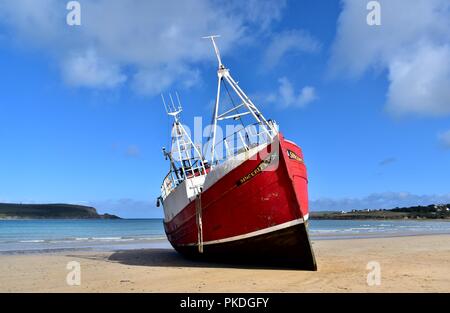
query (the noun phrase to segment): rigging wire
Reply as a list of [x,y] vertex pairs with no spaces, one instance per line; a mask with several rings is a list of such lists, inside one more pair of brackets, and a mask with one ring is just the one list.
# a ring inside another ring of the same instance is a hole
[[[230,93],[229,89],[223,79],[221,79],[221,84],[224,86],[228,96],[230,99],[231,103],[235,109],[238,115],[241,113],[239,109],[236,105],[234,100]],[[241,124],[245,133],[245,138],[247,142],[247,145],[251,145],[249,144],[251,143],[248,131],[243,122],[241,117],[238,117],[239,121]],[[204,148],[203,155],[206,155],[207,149],[209,145],[213,145],[216,143],[210,143],[214,129],[212,128],[210,132],[209,136],[207,140],[207,143]],[[214,110],[210,125],[214,125],[215,114],[215,110]],[[219,100],[215,100],[220,102],[220,98]]]
[[[240,114],[240,112],[238,108],[237,108],[233,99],[226,84],[224,82],[224,86],[227,92],[227,93],[231,100],[231,102],[237,113]],[[250,145],[250,141],[249,137],[248,132],[243,122],[241,117],[238,117],[239,120],[245,132],[246,140],[247,140],[247,144]]]

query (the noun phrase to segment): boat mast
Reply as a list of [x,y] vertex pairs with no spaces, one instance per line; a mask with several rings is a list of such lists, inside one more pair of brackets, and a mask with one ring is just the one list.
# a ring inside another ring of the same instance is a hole
[[[263,130],[271,140],[276,136],[277,131],[273,125],[267,121],[255,105],[240,87],[236,81],[234,80],[229,71],[223,64],[221,59],[220,52],[215,41],[215,38],[221,37],[218,35],[208,36],[202,38],[206,39],[211,39],[218,62],[218,81],[216,97],[213,120],[212,138],[211,157],[211,167],[214,166],[215,152],[216,138],[217,122],[220,120],[231,119],[229,118],[237,119],[245,115],[251,114],[256,121],[263,129]],[[240,105],[219,115],[219,106],[221,90],[221,84],[224,79],[243,102]],[[231,115],[230,114],[243,107],[245,107],[248,111]]]

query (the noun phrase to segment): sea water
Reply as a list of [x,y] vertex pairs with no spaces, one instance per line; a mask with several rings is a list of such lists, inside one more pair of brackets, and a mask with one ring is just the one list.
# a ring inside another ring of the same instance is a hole
[[167,246],[162,219],[123,219],[119,220],[0,220],[0,253],[40,252],[45,251],[74,250],[102,250],[143,248],[158,245]]
[[[114,250],[152,248],[170,248],[170,245],[166,239],[162,219],[124,219],[122,220],[0,220],[0,253],[5,254],[13,253],[50,252],[69,250]],[[421,221],[399,220],[312,220],[308,223],[312,240],[363,238],[370,237],[381,237],[434,234],[450,234],[450,221]]]
[[309,220],[311,238],[316,240],[327,239],[349,239],[356,238],[379,237],[410,236],[419,235],[446,234],[450,234],[450,221],[442,220],[355,220]]

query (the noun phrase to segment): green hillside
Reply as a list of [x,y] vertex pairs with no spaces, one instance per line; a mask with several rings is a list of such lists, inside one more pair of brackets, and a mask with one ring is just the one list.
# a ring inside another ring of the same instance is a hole
[[0,219],[118,219],[118,216],[106,214],[98,214],[96,208],[81,205],[61,204],[18,204],[0,203]]
[[341,211],[331,212],[330,211],[324,212],[311,212],[310,216],[313,219],[340,219],[344,220],[357,219],[450,219],[450,204],[442,204],[440,205],[418,206],[389,209],[391,210],[380,209],[352,210],[348,212]]

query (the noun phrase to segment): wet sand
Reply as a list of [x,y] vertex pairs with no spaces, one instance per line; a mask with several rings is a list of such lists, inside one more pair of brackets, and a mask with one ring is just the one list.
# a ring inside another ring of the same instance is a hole
[[[191,261],[185,259],[173,250],[161,248],[110,252],[96,252],[90,251],[50,253],[19,255],[0,255],[0,292],[450,292],[450,235],[432,235],[406,237],[312,241],[319,268],[317,272],[300,271],[277,268],[257,268],[244,265],[232,265]],[[65,280],[69,271],[65,268],[70,261],[80,262],[81,270],[81,286],[69,286]],[[381,284],[372,286],[367,285],[367,276],[371,270],[366,269],[367,264],[372,261],[379,262],[381,271]]]

